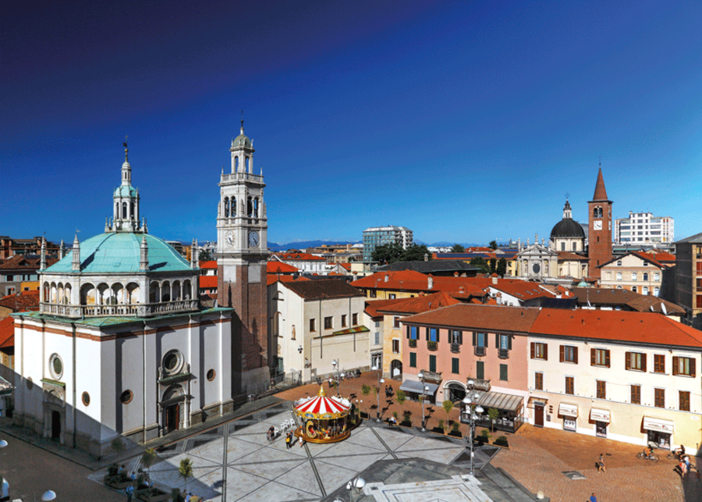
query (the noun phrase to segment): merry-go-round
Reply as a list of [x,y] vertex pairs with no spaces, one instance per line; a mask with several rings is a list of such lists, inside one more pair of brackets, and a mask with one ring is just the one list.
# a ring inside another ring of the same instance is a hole
[[321,387],[316,397],[303,398],[294,403],[295,414],[300,417],[302,425],[295,432],[296,437],[302,437],[304,441],[315,443],[332,443],[346,439],[350,434],[350,427],[349,416],[351,409],[351,404],[347,399],[335,396],[327,397],[323,387]]

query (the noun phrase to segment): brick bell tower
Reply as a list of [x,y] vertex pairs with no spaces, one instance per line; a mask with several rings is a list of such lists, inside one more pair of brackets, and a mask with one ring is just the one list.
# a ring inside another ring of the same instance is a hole
[[600,164],[593,200],[588,202],[589,212],[588,254],[589,262],[589,273],[590,277],[600,279],[601,271],[598,267],[612,259],[612,201],[608,199],[604,182]]
[[270,380],[268,361],[266,264],[268,256],[266,206],[264,200],[264,181],[262,171],[258,175],[253,172],[253,143],[244,133],[244,125],[242,118],[240,135],[231,141],[231,173],[222,172],[220,182],[220,201],[218,206],[217,229],[218,305],[235,309],[232,319],[232,391],[234,395],[239,394],[259,393],[266,389]]

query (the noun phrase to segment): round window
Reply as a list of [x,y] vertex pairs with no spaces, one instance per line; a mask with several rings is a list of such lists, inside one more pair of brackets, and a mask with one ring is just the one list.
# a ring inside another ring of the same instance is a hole
[[54,353],[50,358],[49,364],[52,377],[58,380],[62,377],[63,373],[63,364],[61,359],[58,354]]
[[207,379],[208,381],[212,381],[215,379],[216,373],[214,369],[210,369],[207,373]]
[[83,392],[82,395],[82,402],[86,407],[89,406],[90,402],[90,396],[88,392]]
[[163,368],[166,374],[170,375],[175,374],[180,372],[183,364],[183,360],[182,356],[180,352],[176,350],[172,350],[165,355],[163,359]]
[[132,401],[133,397],[133,394],[131,390],[126,390],[121,394],[120,399],[120,400],[124,405],[128,404]]

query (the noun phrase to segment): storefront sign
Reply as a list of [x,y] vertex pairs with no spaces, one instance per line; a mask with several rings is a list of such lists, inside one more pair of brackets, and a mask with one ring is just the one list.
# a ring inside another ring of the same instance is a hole
[[576,429],[576,424],[577,420],[574,418],[564,418],[563,423],[563,428],[564,430],[575,431]]

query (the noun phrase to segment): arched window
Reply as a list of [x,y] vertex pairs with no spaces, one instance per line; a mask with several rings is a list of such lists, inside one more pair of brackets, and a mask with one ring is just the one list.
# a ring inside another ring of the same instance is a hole
[[239,158],[237,155],[234,160],[234,164],[235,172],[238,172],[239,168]]
[[253,212],[253,208],[252,197],[248,197],[247,214],[250,218],[251,217]]
[[125,219],[127,218],[127,211],[128,207],[126,202],[123,202],[122,207],[122,218]]
[[134,219],[135,215],[134,204],[134,202],[131,202],[130,205],[130,218],[133,219]]
[[572,245],[572,250],[575,251],[577,250],[577,242],[573,242]]
[[224,204],[224,215],[225,217],[229,217],[229,211],[230,213],[229,204],[229,198],[227,197],[225,197]]
[[236,202],[236,198],[232,196],[231,201],[230,207],[231,211],[231,216],[234,217],[235,217],[237,213]]
[[254,197],[253,210],[253,216],[256,218],[258,218],[259,214],[259,201],[257,196],[255,199]]
[[246,171],[247,172],[248,172],[250,167],[250,157],[248,156],[247,155],[245,159],[246,165],[245,163]]

